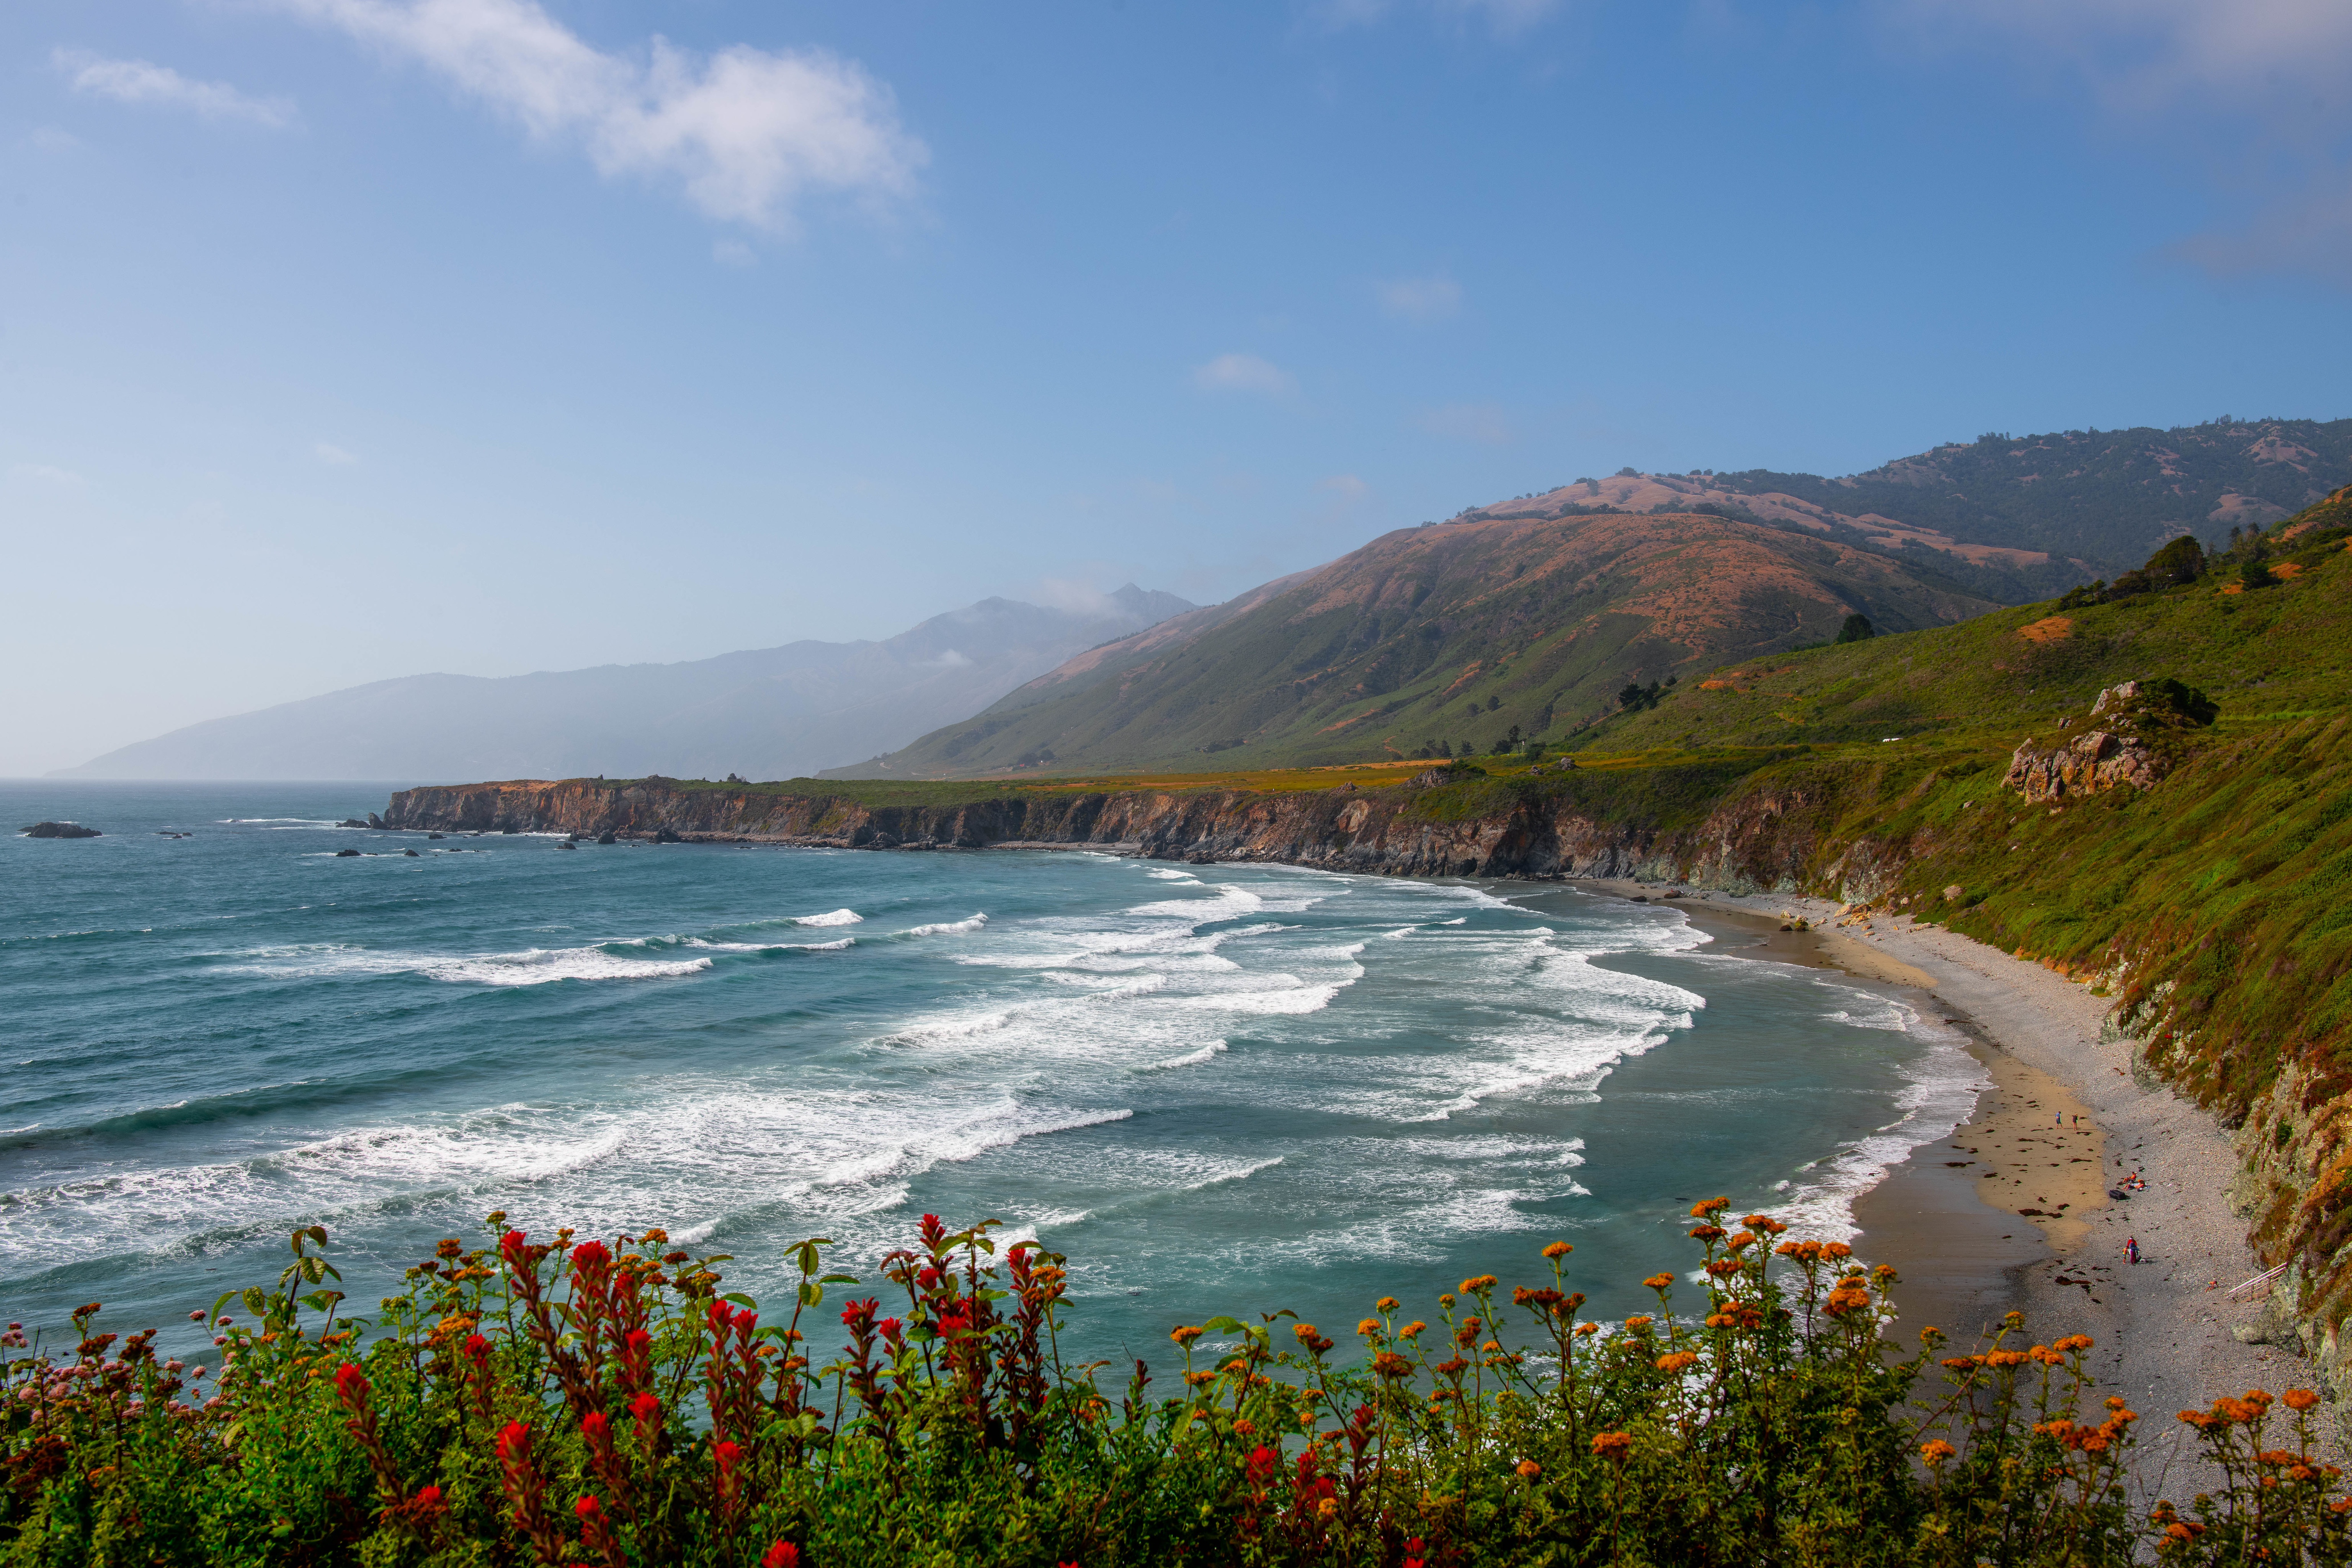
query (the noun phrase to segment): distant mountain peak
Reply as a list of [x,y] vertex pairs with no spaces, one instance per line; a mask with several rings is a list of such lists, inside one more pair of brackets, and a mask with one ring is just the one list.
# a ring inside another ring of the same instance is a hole
[[637,775],[792,777],[901,745],[940,724],[980,710],[1084,650],[1193,609],[1185,599],[1129,584],[1114,595],[1081,595],[1078,607],[1055,607],[996,596],[945,613],[880,642],[797,642],[681,663],[620,665],[495,679],[441,675],[396,678],[194,726],[107,753],[64,777],[425,780]]

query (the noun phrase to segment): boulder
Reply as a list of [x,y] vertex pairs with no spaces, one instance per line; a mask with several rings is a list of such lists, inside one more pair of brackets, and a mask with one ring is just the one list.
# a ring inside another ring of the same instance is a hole
[[100,831],[73,822],[44,821],[27,826],[21,830],[23,837],[47,839],[72,839],[94,837],[103,836]]
[[369,825],[366,821],[357,818],[347,818],[336,825],[340,827],[346,828],[366,828]]
[[420,858],[419,852],[412,847],[404,850],[404,856],[406,858]]
[[335,852],[336,858],[359,858],[362,852],[354,848],[344,848]]
[[1942,892],[1942,897],[1946,902],[1958,902],[1965,897],[1965,889],[1959,885],[1954,884],[1946,886]]
[[558,847],[562,850],[572,851],[577,849],[577,843],[567,840],[559,844]]
[[610,846],[617,843],[617,837],[614,832],[608,829],[599,835],[595,843],[604,846]]
[[680,837],[667,826],[663,826],[654,835],[654,842],[657,844],[674,844],[683,842]]

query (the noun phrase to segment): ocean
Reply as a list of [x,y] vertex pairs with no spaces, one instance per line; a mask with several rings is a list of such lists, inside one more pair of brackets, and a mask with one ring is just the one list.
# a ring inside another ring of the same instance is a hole
[[[1909,1151],[1965,1118],[1981,1075],[1954,1036],[1892,994],[1832,972],[1733,956],[1671,904],[1639,905],[1551,885],[1406,881],[1268,865],[1185,866],[1087,852],[887,853],[701,845],[563,847],[555,837],[383,835],[333,826],[383,805],[389,785],[0,784],[0,1316],[46,1327],[95,1300],[111,1328],[162,1327],[167,1349],[225,1289],[277,1279],[293,1226],[324,1225],[352,1308],[364,1312],[444,1236],[479,1237],[489,1210],[532,1232],[666,1229],[697,1251],[730,1254],[727,1288],[781,1300],[790,1244],[824,1236],[840,1269],[864,1277],[930,1212],[959,1226],[986,1217],[1069,1255],[1073,1351],[1084,1357],[1160,1356],[1173,1324],[1290,1308],[1336,1335],[1389,1293],[1420,1312],[1471,1273],[1535,1283],[1546,1242],[1570,1241],[1572,1279],[1602,1318],[1647,1308],[1644,1275],[1691,1267],[1688,1205],[1720,1193],[1826,1237],[1853,1235],[1849,1202]],[[79,819],[104,837],[31,841],[12,830],[42,818]]]

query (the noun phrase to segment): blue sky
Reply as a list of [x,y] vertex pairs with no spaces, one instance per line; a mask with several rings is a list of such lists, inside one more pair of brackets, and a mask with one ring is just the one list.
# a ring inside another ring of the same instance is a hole
[[0,643],[11,670],[0,773],[36,773],[194,720],[422,669],[497,674],[888,633],[985,594],[1074,597],[1131,579],[1208,602],[1346,551],[1384,530],[1619,466],[1853,469],[1978,432],[2352,414],[2343,367],[2352,311],[2352,10],[2336,0],[1274,0],[1256,5],[786,5],[712,0],[18,0],[0,14]]

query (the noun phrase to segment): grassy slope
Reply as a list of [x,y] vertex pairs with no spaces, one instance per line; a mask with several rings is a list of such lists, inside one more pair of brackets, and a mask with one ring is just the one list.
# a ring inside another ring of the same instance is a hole
[[1927,626],[1982,611],[1986,603],[1916,580],[1889,558],[1718,517],[1617,517],[1489,522],[1393,533],[1306,578],[1289,591],[1139,666],[1041,702],[1017,695],[973,721],[938,731],[886,761],[890,772],[933,777],[1037,770],[1323,765],[1402,755],[1435,740],[1486,751],[1511,729],[1557,733],[1607,710],[1620,685],[1832,631],[1853,606],[1892,627]]

